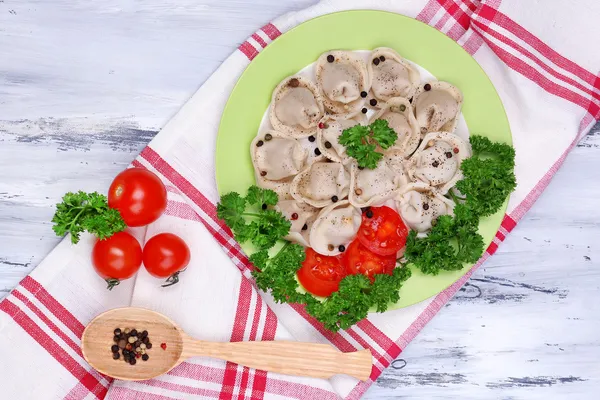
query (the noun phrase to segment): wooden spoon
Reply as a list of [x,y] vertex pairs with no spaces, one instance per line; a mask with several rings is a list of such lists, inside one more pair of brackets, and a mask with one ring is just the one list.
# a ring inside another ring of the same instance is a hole
[[[372,364],[371,354],[368,349],[349,353],[342,353],[329,345],[286,341],[242,342],[220,343],[195,340],[182,331],[173,321],[161,314],[147,309],[128,307],[110,310],[98,316],[89,323],[83,334],[81,344],[83,356],[90,365],[101,373],[121,380],[144,380],[153,378],[167,372],[188,358],[198,356],[206,356],[233,362],[252,368],[284,374],[323,378],[329,378],[337,374],[346,374],[364,381],[370,376]],[[147,350],[149,361],[138,359],[136,365],[130,365],[121,358],[117,360],[113,359],[111,350],[115,328],[126,329],[147,330],[153,348]],[[166,349],[161,348],[162,343],[166,343]]]

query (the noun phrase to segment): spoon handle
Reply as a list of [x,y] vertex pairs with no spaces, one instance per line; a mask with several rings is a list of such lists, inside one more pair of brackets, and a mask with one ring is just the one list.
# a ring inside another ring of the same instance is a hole
[[207,342],[186,338],[182,358],[197,356],[207,356],[232,362],[252,368],[283,374],[321,378],[329,378],[337,374],[345,374],[364,381],[370,377],[372,365],[371,351],[367,349],[355,352],[343,353],[328,345],[324,344],[304,343],[288,341],[241,342],[221,343]]

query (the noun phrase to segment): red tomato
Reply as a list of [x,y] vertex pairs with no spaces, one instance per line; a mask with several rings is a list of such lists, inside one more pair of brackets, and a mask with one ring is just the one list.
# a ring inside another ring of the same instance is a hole
[[109,290],[120,283],[120,280],[131,278],[139,269],[142,261],[142,250],[138,240],[128,233],[124,232],[118,232],[109,238],[104,240],[98,240],[94,246],[92,254],[92,259],[95,270],[100,276],[106,280]]
[[153,276],[159,278],[168,278],[166,283],[163,287],[175,284],[179,281],[179,273],[186,268],[190,260],[190,250],[184,241],[179,237],[170,233],[161,233],[148,240],[143,249],[143,260],[146,270]]
[[386,206],[380,207],[372,207],[363,212],[361,225],[357,237],[361,244],[363,245],[374,253],[384,256],[394,255],[405,246],[408,234],[408,229],[397,212]]
[[130,168],[117,175],[110,186],[108,194],[108,203],[109,207],[117,209],[120,213],[127,225],[131,227],[143,226],[155,221],[159,218],[166,208],[167,202],[167,194],[165,186],[159,178],[154,173],[142,168]]
[[396,265],[396,255],[385,256],[379,255],[374,253],[364,246],[363,246],[359,240],[354,240],[348,247],[342,259],[342,262],[346,268],[349,274],[362,274],[368,277],[373,283],[375,274],[381,274],[383,273],[391,275]]
[[347,275],[345,269],[341,264],[339,257],[329,256],[325,256],[317,253],[311,248],[306,248],[306,257],[297,273],[298,279],[304,288],[313,295],[326,297],[338,290],[340,281]]

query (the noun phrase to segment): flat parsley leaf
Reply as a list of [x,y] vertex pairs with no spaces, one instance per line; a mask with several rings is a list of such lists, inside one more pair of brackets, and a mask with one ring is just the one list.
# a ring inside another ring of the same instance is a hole
[[116,233],[126,229],[126,225],[119,212],[115,209],[108,208],[107,197],[96,192],[90,193],[80,191],[76,193],[69,192],[64,195],[61,203],[56,204],[56,211],[52,219],[54,232],[59,236],[63,236],[68,233],[71,233],[71,240],[73,244],[78,243],[82,232],[87,231],[95,235],[100,239],[105,239]]
[[272,190],[267,189],[263,189],[253,185],[248,189],[246,197],[246,201],[251,205],[260,205],[265,204],[274,206],[278,201],[278,195]]
[[384,155],[376,150],[378,146],[385,150],[392,146],[397,139],[397,133],[389,126],[387,121],[382,119],[378,119],[368,126],[356,125],[343,131],[338,140],[340,144],[344,145],[349,156],[357,160],[358,166],[364,168],[375,169],[379,161]]

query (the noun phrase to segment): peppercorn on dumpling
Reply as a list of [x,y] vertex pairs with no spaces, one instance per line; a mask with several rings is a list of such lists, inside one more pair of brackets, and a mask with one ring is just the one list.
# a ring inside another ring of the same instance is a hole
[[373,49],[368,65],[368,69],[371,80],[371,91],[377,100],[385,102],[392,98],[399,97],[408,99],[413,96],[420,81],[420,74],[417,68],[400,56],[395,50],[384,47]]
[[323,116],[324,112],[322,98],[316,86],[309,79],[296,75],[284,79],[276,88],[273,93],[269,118],[273,128],[292,138],[301,138],[316,134],[317,125]]
[[341,253],[340,246],[344,250],[355,237],[361,224],[362,218],[362,214],[360,209],[352,205],[347,201],[341,201],[341,202],[333,204],[321,210],[313,224],[310,232],[309,241],[310,247],[318,253],[323,255],[334,256]]
[[396,199],[396,204],[398,211],[407,225],[413,230],[417,231],[421,236],[427,233],[432,227],[435,220],[442,215],[452,215],[455,203],[434,190],[435,189],[423,183],[422,182],[408,184],[405,189]]
[[355,115],[361,111],[366,101],[366,97],[370,87],[370,80],[365,63],[361,57],[350,51],[344,51],[339,50],[323,53],[316,62],[315,73],[317,84],[322,94],[325,110],[334,117],[346,117]]
[[298,201],[306,203],[315,207],[321,208],[337,202],[346,198],[348,194],[350,179],[350,175],[342,163],[328,162],[316,162],[297,175],[293,180],[290,189],[291,196]]
[[442,131],[453,132],[456,128],[461,110],[463,99],[461,91],[457,88],[449,83],[440,81],[432,81],[419,86],[414,96],[412,104],[413,104],[416,119],[421,129],[422,135],[429,132]]

